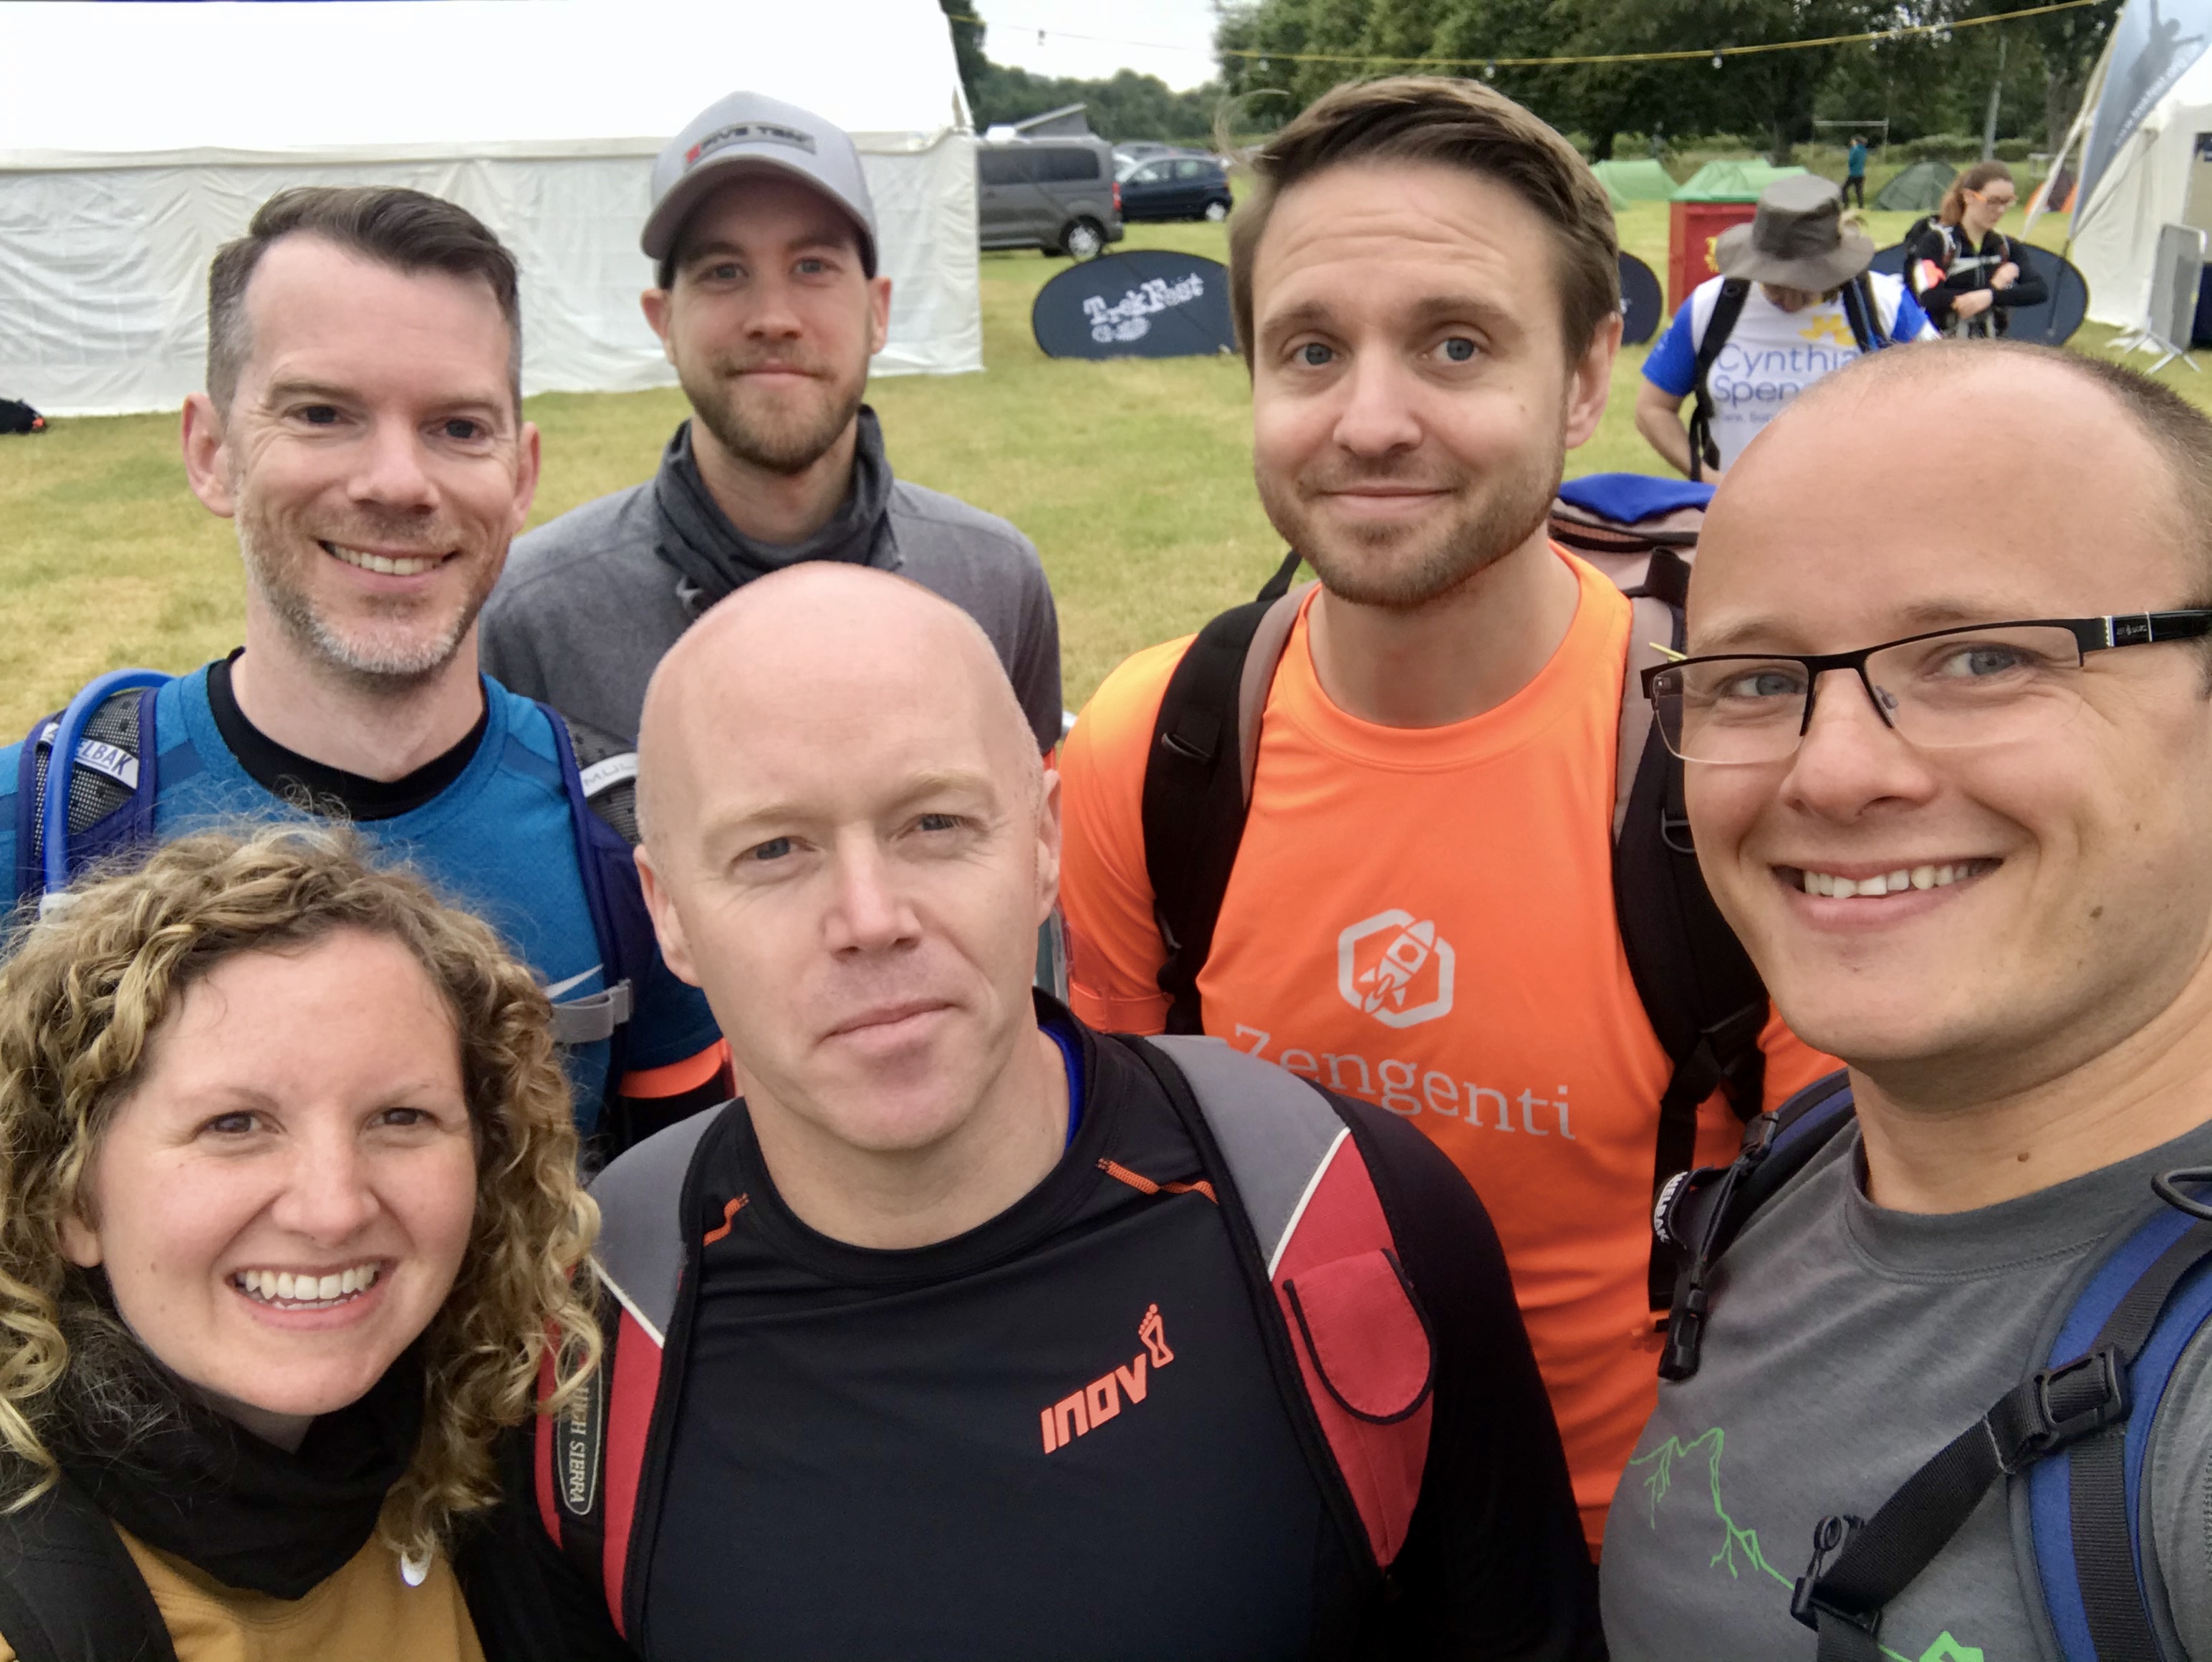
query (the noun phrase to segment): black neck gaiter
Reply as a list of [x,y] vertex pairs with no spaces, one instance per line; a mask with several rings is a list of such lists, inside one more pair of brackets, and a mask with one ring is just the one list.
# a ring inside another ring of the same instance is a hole
[[154,1431],[116,1447],[81,1421],[57,1441],[56,1454],[67,1475],[110,1519],[145,1543],[183,1560],[228,1586],[296,1600],[338,1571],[368,1543],[387,1494],[408,1469],[421,1436],[425,1381],[420,1361],[410,1350],[358,1403],[314,1419],[296,1453],[265,1442],[166,1379],[133,1379],[129,1388],[142,1397],[158,1390],[172,1397]]
[[687,605],[695,616],[749,581],[805,560],[832,560],[890,569],[897,558],[886,514],[892,478],[884,453],[879,423],[872,410],[865,405],[859,411],[852,481],[838,508],[821,528],[796,545],[781,545],[762,542],[738,531],[711,496],[692,450],[690,420],[679,426],[666,448],[653,488],[659,526],[656,552],[678,572]]

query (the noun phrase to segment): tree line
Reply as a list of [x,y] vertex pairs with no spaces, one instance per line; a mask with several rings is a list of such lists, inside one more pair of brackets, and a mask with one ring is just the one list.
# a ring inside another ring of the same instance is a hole
[[[1578,138],[1601,160],[1625,143],[1653,149],[1690,140],[1732,137],[1785,161],[1795,145],[1816,138],[1840,143],[1849,123],[1887,120],[1892,143],[1986,132],[2017,149],[2053,147],[2073,119],[2122,0],[2008,21],[1951,26],[2022,9],[2030,0],[1218,0],[1219,79],[1179,94],[1155,77],[1125,70],[1109,80],[1053,79],[991,63],[969,0],[943,0],[972,111],[979,128],[1080,101],[1102,136],[1203,142],[1220,125],[1240,134],[1273,129],[1338,82],[1401,70],[1419,58],[1465,60],[1453,73],[1480,76]],[[1723,48],[1862,33],[1911,25],[1937,25],[1936,32],[1894,40],[1688,61],[1528,66],[1498,60]]]

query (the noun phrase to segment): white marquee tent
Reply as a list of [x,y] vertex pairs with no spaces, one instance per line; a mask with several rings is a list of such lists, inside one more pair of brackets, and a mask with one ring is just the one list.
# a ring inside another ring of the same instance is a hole
[[516,251],[522,271],[526,390],[629,390],[673,380],[637,307],[652,268],[638,248],[652,155],[692,114],[732,89],[756,89],[814,110],[855,136],[878,217],[882,267],[894,284],[890,338],[876,373],[963,371],[981,368],[973,140],[944,16],[936,0],[348,0],[181,5],[127,0],[108,4],[0,4],[0,393],[55,414],[172,409],[201,383],[206,265],[276,190],[299,183],[403,183],[454,199],[482,217]]
[[2212,135],[2212,54],[2197,61],[2157,101],[2136,131],[2125,139],[2075,215],[2071,259],[2084,274],[2091,296],[2087,315],[2094,321],[2139,328],[2148,315],[2160,226],[2185,222],[2199,133]]

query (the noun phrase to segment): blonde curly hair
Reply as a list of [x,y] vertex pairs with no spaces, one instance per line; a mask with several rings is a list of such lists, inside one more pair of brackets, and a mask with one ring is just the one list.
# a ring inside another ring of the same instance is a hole
[[62,1219],[88,1215],[83,1186],[102,1132],[147,1067],[152,1038],[192,983],[237,953],[296,950],[349,928],[394,940],[418,961],[454,1017],[477,1152],[477,1207],[458,1280],[418,1344],[426,1375],[423,1429],[410,1466],[385,1501],[378,1533],[393,1549],[420,1558],[444,1543],[453,1520],[497,1500],[493,1446],[499,1428],[524,1422],[550,1360],[555,1384],[545,1412],[568,1401],[597,1365],[601,1349],[586,1258],[598,1230],[598,1209],[580,1184],[568,1087],[552,1043],[547,998],[484,922],[445,905],[415,876],[370,866],[349,831],[294,826],[194,835],[160,847],[138,865],[72,888],[44,918],[22,927],[0,975],[0,1495],[15,1511],[53,1485],[60,1467],[50,1447],[78,1333],[80,1351],[112,1354],[120,1325],[104,1314],[96,1283],[63,1254]]

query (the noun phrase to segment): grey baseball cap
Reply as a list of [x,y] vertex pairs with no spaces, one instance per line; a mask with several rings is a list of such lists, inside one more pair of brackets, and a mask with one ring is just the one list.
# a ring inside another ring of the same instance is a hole
[[726,96],[697,115],[658,154],[651,173],[652,207],[641,237],[643,252],[658,263],[670,259],[684,222],[704,198],[719,186],[747,172],[782,173],[806,183],[845,211],[856,223],[865,271],[872,277],[877,269],[876,232],[872,205],[857,151],[847,132],[807,111],[756,93],[738,92]]

